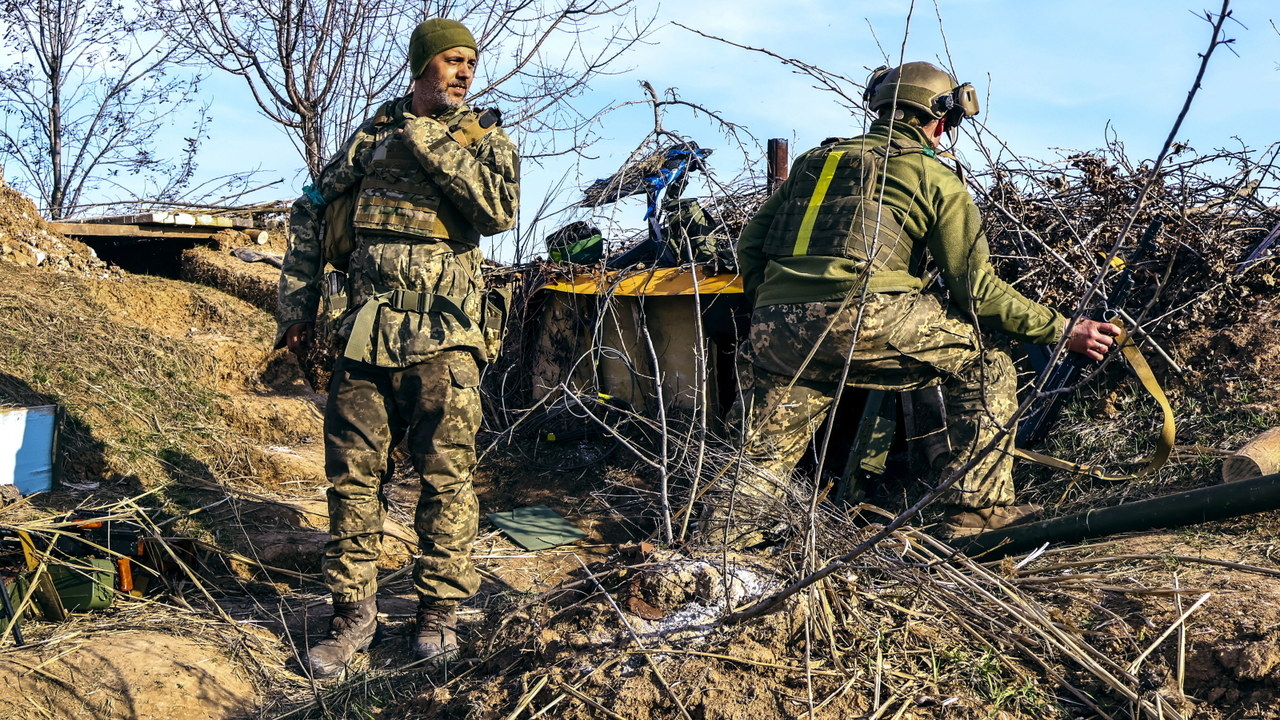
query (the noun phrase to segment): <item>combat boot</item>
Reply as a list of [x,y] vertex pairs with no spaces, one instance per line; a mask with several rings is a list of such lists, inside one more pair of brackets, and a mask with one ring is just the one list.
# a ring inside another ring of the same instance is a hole
[[947,514],[940,534],[943,539],[958,539],[1035,520],[1043,510],[1039,505],[1025,504],[1027,505],[997,506],[985,508],[955,509]]
[[309,649],[306,665],[314,677],[324,678],[336,676],[345,670],[356,653],[367,649],[375,636],[377,625],[377,598],[372,596],[356,602],[334,602],[328,635]]
[[416,658],[427,660],[430,665],[442,666],[457,659],[459,655],[459,647],[456,634],[456,606],[451,604],[428,604],[424,603],[419,606],[417,614],[417,629],[413,641],[412,648]]

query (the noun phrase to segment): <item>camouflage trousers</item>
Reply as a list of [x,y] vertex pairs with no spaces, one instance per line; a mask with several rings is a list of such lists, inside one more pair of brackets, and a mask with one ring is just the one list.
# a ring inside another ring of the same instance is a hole
[[389,471],[390,452],[405,438],[413,465],[423,482],[415,517],[419,548],[414,570],[415,587],[421,602],[454,603],[474,595],[480,581],[470,556],[478,525],[478,505],[471,478],[476,459],[475,438],[480,422],[479,369],[470,351],[446,351],[429,361],[402,368],[378,367],[343,359],[334,373],[325,418],[325,451],[331,538],[324,549],[323,576],[337,602],[353,602],[375,595],[385,509],[381,486]]
[[1005,349],[985,343],[977,327],[932,293],[869,294],[860,308],[856,302],[841,310],[839,301],[767,306],[754,311],[749,337],[742,347],[743,392],[733,412],[745,457],[763,471],[754,482],[739,484],[739,492],[780,495],[779,482],[785,483],[827,417],[843,376],[845,385],[882,390],[910,390],[940,384],[944,387],[950,450],[934,461],[934,480],[941,480],[976,458],[977,462],[952,488],[943,501],[973,509],[1014,503],[1012,475],[1013,432],[984,453],[1002,427],[1008,425],[1017,406],[1017,378],[1012,359]]

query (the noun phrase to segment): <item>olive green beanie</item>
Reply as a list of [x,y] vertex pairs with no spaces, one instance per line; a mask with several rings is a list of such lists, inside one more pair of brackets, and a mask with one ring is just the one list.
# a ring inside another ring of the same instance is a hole
[[441,52],[457,47],[467,47],[478,53],[478,49],[474,38],[468,29],[459,22],[443,18],[433,18],[418,25],[411,35],[409,46],[409,64],[413,79],[420,76],[432,58]]

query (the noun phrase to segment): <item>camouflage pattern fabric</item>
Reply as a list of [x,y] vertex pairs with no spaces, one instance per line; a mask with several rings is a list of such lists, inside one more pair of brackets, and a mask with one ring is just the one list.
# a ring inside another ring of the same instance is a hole
[[480,583],[470,555],[477,530],[479,510],[472,482],[475,453],[475,436],[480,424],[479,370],[473,355],[463,350],[437,354],[435,359],[401,369],[381,368],[346,360],[340,361],[329,397],[325,421],[326,471],[332,484],[328,492],[331,538],[325,548],[323,574],[337,602],[355,602],[374,595],[385,510],[380,490],[391,452],[402,439],[407,439],[412,465],[424,480],[414,522],[420,545],[415,567],[415,586],[421,601],[429,603],[457,602],[473,595]]
[[[337,318],[337,336],[349,355],[368,362],[341,359],[334,372],[325,419],[326,471],[332,485],[328,493],[332,538],[325,549],[324,574],[337,602],[355,602],[376,594],[376,562],[380,553],[384,510],[380,493],[391,451],[403,437],[424,486],[415,521],[421,551],[415,567],[415,586],[422,601],[454,603],[473,594],[480,584],[469,555],[479,519],[471,475],[480,416],[478,363],[488,359],[479,321],[484,290],[478,238],[512,228],[518,208],[519,155],[509,137],[498,127],[464,146],[447,128],[474,113],[463,105],[434,117],[414,117],[407,96],[392,104],[390,113],[367,119],[323,170],[311,189],[294,203],[290,221],[290,242],[280,280],[277,347],[291,325],[316,321],[325,263],[322,232],[324,207],[349,191],[402,192],[405,216],[422,220],[399,224],[400,233],[355,227],[355,246],[347,265],[347,307]],[[380,303],[361,337],[351,337],[361,307],[396,290],[443,295],[459,306],[466,319],[447,312],[407,310]],[[427,215],[448,216],[449,222],[427,223]],[[403,181],[412,178],[412,187],[405,191]]]
[[[743,347],[743,359],[750,364],[749,385],[735,412],[745,419],[744,455],[777,477],[786,479],[809,446],[832,404],[846,359],[849,363],[847,385],[887,390],[906,390],[939,384],[944,386],[952,451],[934,466],[939,479],[975,458],[1016,411],[1016,371],[1006,349],[985,344],[976,327],[932,293],[884,293],[867,295],[860,317],[858,303],[825,302],[773,305],[755,310],[749,336]],[[955,485],[946,501],[971,508],[1013,504],[1012,432]],[[752,487],[769,489],[767,484],[753,483]]]
[[[311,192],[295,200],[290,219],[290,245],[284,260],[279,291],[277,347],[282,345],[284,332],[295,323],[315,321],[321,292],[323,204],[334,200],[373,173],[385,182],[396,167],[380,149],[383,143],[408,144],[429,179],[422,192],[423,203],[437,203],[442,213],[463,220],[466,238],[492,234],[513,228],[518,210],[519,184],[519,154],[513,142],[499,127],[465,148],[448,134],[448,126],[471,112],[465,105],[435,118],[412,116],[408,96],[394,103],[390,128],[367,118],[320,174]],[[483,286],[480,274],[481,252],[473,243],[424,235],[396,234],[357,231],[357,245],[349,266],[349,309],[339,320],[337,336],[347,341],[355,314],[376,288],[452,294],[466,299],[460,304],[469,316],[478,320]],[[349,341],[370,346],[369,360],[382,367],[406,367],[441,351],[467,347],[483,357],[484,339],[476,328],[465,328],[454,318],[436,313],[405,313],[383,308],[369,337]]]
[[[351,258],[348,291],[353,299],[352,309],[339,320],[337,336],[347,339],[346,353],[382,367],[404,367],[430,358],[439,352],[460,349],[471,350],[482,361],[488,360],[483,335],[478,325],[483,302],[484,288],[481,272],[482,253],[477,247],[461,252],[450,242],[417,242],[388,237],[360,243]],[[423,291],[460,298],[459,306],[472,321],[468,326],[450,313],[403,311],[384,306],[379,309],[370,335],[355,338],[352,334],[358,308],[376,294],[390,288]]]
[[[884,118],[874,121],[865,136],[801,154],[783,183],[760,208],[739,236],[737,254],[746,296],[755,308],[750,334],[740,353],[748,378],[736,409],[745,459],[758,470],[748,482],[736,481],[735,493],[775,497],[790,488],[789,476],[829,411],[840,384],[891,391],[943,385],[948,418],[950,449],[934,460],[933,471],[939,478],[975,459],[977,464],[953,487],[947,501],[970,509],[1012,504],[1012,432],[989,454],[981,454],[1016,411],[1016,374],[1008,352],[984,341],[979,327],[1000,331],[1004,336],[1047,345],[1059,341],[1067,322],[1061,314],[1024,296],[994,273],[979,213],[963,181],[936,158],[921,127]],[[864,149],[898,147],[880,163],[867,163]],[[947,297],[932,291],[927,259],[946,289]],[[853,253],[845,245],[853,231],[868,246]],[[878,208],[874,219],[863,205],[868,196]],[[767,528],[767,517],[746,518],[751,523]],[[867,195],[863,184],[874,179],[874,193]]]
[[[930,258],[955,305],[966,309],[974,324],[1034,343],[1053,344],[1060,338],[1067,320],[1061,314],[1024,296],[996,275],[990,264],[988,242],[981,228],[981,216],[965,185],[950,169],[924,152],[910,152],[890,157],[883,165],[883,175],[875,177],[875,200],[893,220],[892,227],[881,228],[880,237],[867,238],[865,229],[857,233],[872,242],[861,257]],[[832,301],[868,293],[923,291],[928,285],[922,264],[876,263],[869,270],[867,262],[849,257],[768,252],[766,246],[777,248],[774,230],[788,231],[787,213],[809,200],[806,193],[813,193],[811,158],[826,151],[821,147],[799,156],[788,177],[758,211],[739,236],[737,254],[745,293],[755,308],[775,304]],[[920,129],[904,123],[877,120],[864,137],[869,144],[924,145],[928,141]],[[834,192],[811,219],[814,232],[830,233],[838,217],[857,197]],[[897,229],[903,230],[911,246],[882,247],[898,235]],[[848,191],[858,186],[847,178],[839,184]],[[848,141],[856,146],[862,139]]]

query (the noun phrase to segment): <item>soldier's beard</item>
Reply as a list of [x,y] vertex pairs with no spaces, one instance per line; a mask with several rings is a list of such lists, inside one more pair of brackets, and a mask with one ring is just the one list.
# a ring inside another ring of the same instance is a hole
[[463,98],[455,95],[450,92],[453,88],[452,86],[445,86],[434,89],[431,94],[430,98],[433,106],[443,109],[456,109],[462,104]]

